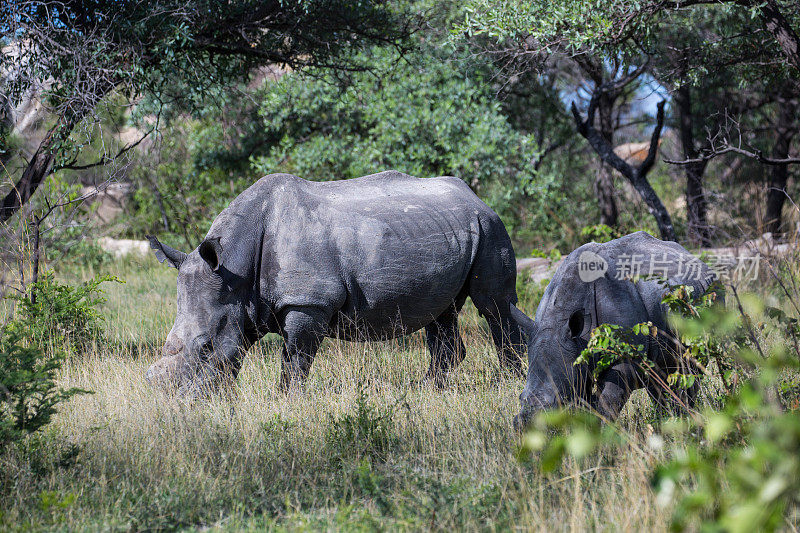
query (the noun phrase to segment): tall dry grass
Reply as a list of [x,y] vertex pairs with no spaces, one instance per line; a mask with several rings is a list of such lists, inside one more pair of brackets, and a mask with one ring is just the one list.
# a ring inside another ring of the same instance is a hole
[[267,337],[248,354],[233,396],[189,407],[160,396],[143,381],[144,371],[156,358],[174,316],[174,271],[159,269],[149,262],[120,267],[127,284],[107,286],[108,345],[69,360],[63,371],[60,384],[93,390],[95,394],[77,397],[65,405],[45,433],[0,456],[0,525],[3,529],[132,530],[191,528],[238,529],[476,529],[652,531],[666,529],[671,509],[659,506],[649,488],[650,471],[660,452],[647,446],[648,402],[640,397],[627,408],[621,425],[630,429],[630,444],[544,476],[534,463],[519,462],[515,454],[519,441],[511,426],[524,380],[501,372],[485,323],[468,307],[460,320],[468,354],[443,391],[419,384],[430,360],[421,333],[386,343],[353,343],[325,340],[304,389],[285,395],[277,391],[280,340]]

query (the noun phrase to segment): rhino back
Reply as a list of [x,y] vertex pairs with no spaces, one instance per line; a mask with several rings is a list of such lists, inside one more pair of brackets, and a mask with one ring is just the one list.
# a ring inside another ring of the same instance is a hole
[[496,233],[499,219],[462,181],[455,178],[415,178],[396,172],[386,172],[357,179],[328,182],[309,182],[298,178],[273,180],[266,210],[262,281],[276,310],[292,305],[326,306],[338,310],[337,325],[353,324],[369,330],[373,336],[388,337],[418,329],[443,312],[463,291],[483,235],[489,230]]
[[[662,279],[671,285],[688,285],[698,294],[704,293],[715,279],[715,274],[708,266],[678,243],[658,239],[644,232],[636,232],[605,243],[587,243],[570,253],[556,271],[541,300],[536,316],[563,321],[572,311],[576,300],[583,298],[589,285],[580,279],[578,266],[584,253],[596,254],[605,260],[607,270],[605,276],[609,279],[632,276],[643,278],[634,282],[649,316],[640,320],[651,319],[660,327],[666,327],[665,307],[660,303],[666,289]],[[649,275],[659,279],[647,279]],[[620,283],[632,283],[632,281],[620,281]]]

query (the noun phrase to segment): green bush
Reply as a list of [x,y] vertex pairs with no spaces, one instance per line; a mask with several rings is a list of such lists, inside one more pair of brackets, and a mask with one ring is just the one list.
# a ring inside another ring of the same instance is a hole
[[[796,342],[797,318],[781,310],[764,306],[756,296],[734,294],[737,312],[710,305],[710,299],[694,298],[682,287],[676,287],[663,300],[679,316],[674,322],[685,348],[684,356],[699,362],[707,381],[713,377],[722,382],[718,408],[710,404],[686,418],[668,420],[659,427],[661,434],[648,435],[646,442],[665,453],[656,455],[651,482],[659,503],[673,508],[671,529],[744,532],[783,529],[800,506],[800,414],[796,400],[796,392],[800,383],[800,351]],[[558,410],[539,413],[523,438],[519,454],[525,461],[538,457],[542,471],[551,472],[559,468],[565,456],[581,461],[604,448],[615,447],[618,451],[625,442],[641,451],[635,435],[629,434],[612,424],[605,424],[592,413]],[[584,357],[607,350],[606,365],[620,357],[641,358],[641,352],[619,328],[600,327],[594,333]],[[765,339],[772,339],[768,349]]]
[[37,346],[28,344],[31,332],[29,328],[19,322],[12,322],[0,329],[0,448],[38,430],[49,423],[57,405],[77,394],[88,392],[77,388],[62,390],[56,386],[56,375],[63,362],[63,353],[45,355]]
[[556,248],[551,249],[549,252],[544,252],[546,251],[537,248],[533,248],[530,252],[530,257],[539,258],[544,258],[550,260],[551,262],[555,262],[559,261],[562,257],[561,252]]
[[[775,402],[772,390],[775,385],[767,372],[740,388],[729,397],[723,410],[708,409],[685,424],[676,424],[666,427],[664,432],[684,438],[689,444],[674,450],[670,459],[655,469],[652,482],[659,499],[676,502],[672,518],[673,530],[695,529],[698,523],[705,529],[744,532],[783,529],[786,525],[784,519],[800,505],[800,414],[796,409],[784,410]],[[798,370],[797,357],[783,357],[773,354],[769,366]]]
[[652,230],[636,227],[617,226],[613,228],[604,224],[596,224],[581,228],[580,233],[583,244],[589,242],[604,243],[616,239],[633,232],[644,231],[654,236],[657,236]]
[[[79,265],[83,267],[90,267],[96,270],[103,266],[113,262],[113,255],[105,250],[95,241],[91,239],[79,236],[60,249],[48,249],[48,258],[55,260],[63,260],[73,265]],[[70,235],[65,235],[64,239],[69,239]]]
[[367,458],[381,461],[385,459],[390,448],[396,441],[394,417],[397,408],[403,400],[385,407],[376,407],[368,399],[363,383],[359,383],[353,412],[347,412],[337,417],[332,416],[326,434],[326,442],[329,449],[339,456],[344,457]]
[[16,320],[25,325],[33,344],[44,350],[60,351],[62,348],[74,352],[85,349],[93,343],[103,339],[104,335],[103,324],[106,318],[97,310],[97,306],[105,301],[99,288],[102,283],[108,281],[123,282],[114,276],[102,276],[96,277],[76,287],[58,282],[51,270],[43,273],[39,280],[29,286],[27,296],[11,297],[17,301]]
[[375,48],[366,52],[376,72],[386,73],[376,77],[373,72],[352,73],[344,85],[330,72],[293,73],[265,86],[259,96],[266,150],[251,161],[259,173],[288,172],[311,180],[324,180],[353,178],[393,168],[418,177],[450,175],[460,177],[507,221],[516,220],[515,201],[520,203],[528,187],[531,194],[524,203],[546,202],[550,191],[536,182],[535,162],[540,151],[534,136],[515,130],[504,114],[491,83],[491,65],[468,54],[447,50],[434,40],[419,43],[413,51],[402,57],[393,48]]

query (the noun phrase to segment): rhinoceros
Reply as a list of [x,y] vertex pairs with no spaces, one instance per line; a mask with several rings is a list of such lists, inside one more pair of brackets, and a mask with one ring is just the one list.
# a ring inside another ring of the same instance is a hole
[[[677,243],[662,241],[644,232],[637,232],[603,244],[588,243],[570,253],[556,271],[541,300],[533,321],[517,308],[512,307],[512,314],[525,331],[528,341],[528,367],[527,383],[520,397],[522,411],[515,421],[516,427],[524,427],[536,411],[571,404],[589,405],[610,420],[616,418],[633,390],[645,387],[660,409],[674,410],[693,406],[699,387],[697,383],[688,388],[665,389],[668,375],[679,370],[684,373],[696,373],[697,368],[675,352],[675,337],[670,329],[662,299],[669,286],[682,285],[692,287],[693,294],[703,294],[711,287],[716,275],[709,267]],[[644,345],[653,367],[646,372],[633,361],[623,359],[600,375],[593,393],[591,378],[591,365],[573,365],[580,353],[587,346],[592,330],[600,324],[614,324],[628,328],[649,320],[659,331],[658,337],[638,336],[635,343]]]
[[431,359],[426,378],[440,386],[446,373],[464,357],[465,349],[458,330],[457,317],[467,295],[486,319],[502,365],[523,374],[524,341],[519,327],[511,316],[511,306],[517,302],[515,257],[510,238],[498,215],[477,197],[463,181],[454,177],[416,178],[393,170],[354,179],[322,182],[309,181],[287,174],[266,175],[238,196],[216,218],[202,243],[191,253],[180,252],[148,236],[158,260],[178,269],[177,317],[163,347],[163,356],[147,370],[147,381],[175,387],[183,395],[219,387],[219,383],[238,374],[246,350],[268,332],[279,333],[284,339],[280,388],[285,389],[306,379],[321,341],[327,336],[356,341],[388,339],[425,328]]

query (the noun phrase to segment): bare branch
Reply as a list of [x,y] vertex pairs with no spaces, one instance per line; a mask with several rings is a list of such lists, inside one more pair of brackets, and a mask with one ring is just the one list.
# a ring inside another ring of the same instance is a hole
[[641,175],[646,175],[651,169],[655,162],[656,154],[658,150],[659,141],[664,121],[664,109],[665,101],[661,100],[657,105],[656,127],[654,129],[652,134],[647,156],[639,167],[638,172]]
[[110,157],[104,155],[97,161],[83,165],[75,165],[74,161],[68,164],[62,165],[58,169],[79,170],[84,170],[96,167],[103,166],[116,160],[132,149],[136,147],[148,137],[155,129],[155,126],[142,135],[138,140],[125,146],[118,151],[118,153]]
[[[652,135],[647,157],[643,163],[637,167],[632,166],[620,158],[614,151],[610,143],[595,129],[591,120],[593,112],[593,105],[590,101],[589,109],[590,117],[585,122],[573,101],[571,108],[577,130],[589,143],[602,160],[620,172],[633,186],[647,205],[650,212],[658,224],[662,239],[676,241],[677,239],[671,218],[666,208],[648,181],[646,175],[652,168],[654,164],[664,120],[664,101],[660,101],[657,108],[657,122]],[[596,102],[598,91],[596,89],[592,97],[592,102]]]
[[755,149],[749,150],[729,145],[722,148],[714,149],[704,152],[700,157],[682,160],[676,160],[664,159],[665,163],[682,166],[706,162],[719,156],[731,153],[742,155],[749,158],[755,159],[763,164],[772,165],[779,165],[796,164],[800,163],[800,157],[774,158],[764,156],[761,150]]

